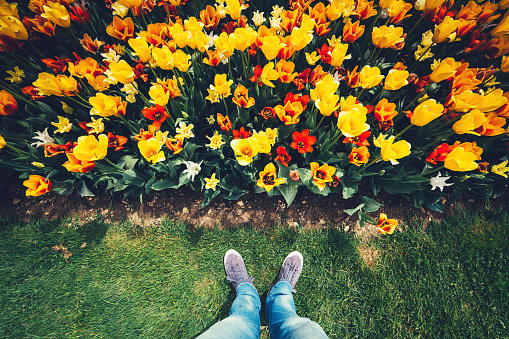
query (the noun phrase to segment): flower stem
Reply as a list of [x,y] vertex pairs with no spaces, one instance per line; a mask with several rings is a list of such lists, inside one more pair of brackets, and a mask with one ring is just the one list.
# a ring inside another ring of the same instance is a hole
[[365,169],[375,163],[383,157],[381,156],[379,156],[379,157],[367,164],[363,169]]
[[410,124],[395,136],[395,139],[402,135],[403,134],[414,125]]

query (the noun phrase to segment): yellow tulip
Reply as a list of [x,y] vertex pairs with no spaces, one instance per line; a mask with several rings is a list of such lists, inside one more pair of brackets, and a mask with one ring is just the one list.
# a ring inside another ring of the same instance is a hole
[[337,43],[331,53],[331,63],[330,61],[331,66],[337,67],[341,66],[344,60],[350,58],[348,57],[351,57],[346,55],[348,48],[348,44]]
[[109,72],[107,72],[108,76],[123,84],[128,84],[134,82],[134,72],[132,68],[125,60],[122,60],[118,62],[111,62],[109,65]]
[[466,133],[471,134],[478,135],[474,130],[482,125],[489,120],[485,116],[479,109],[475,109],[470,112],[463,115],[460,120],[455,123],[452,127],[456,134],[464,134]]
[[456,62],[453,57],[448,57],[442,61],[437,65],[432,65],[433,72],[430,74],[430,78],[433,82],[437,83],[442,81],[455,75],[458,68],[462,65],[461,62]]
[[355,137],[370,129],[370,125],[366,123],[367,117],[367,108],[359,104],[355,104],[349,111],[341,111],[338,116],[337,126],[341,131],[345,137]]
[[446,1],[444,0],[424,0],[425,4],[424,8],[427,10],[432,10],[438,7],[442,6],[442,4]]
[[226,3],[225,12],[230,15],[231,19],[235,21],[240,19],[242,9],[244,9],[244,6],[240,0],[225,0]]
[[335,93],[327,93],[326,95],[321,98],[316,100],[315,102],[315,106],[319,109],[321,114],[325,116],[329,116],[340,107],[339,106],[338,102],[339,100],[339,96],[334,94]]
[[0,150],[4,148],[7,145],[5,140],[1,134],[0,135]]
[[88,57],[79,61],[76,65],[72,62],[68,62],[68,70],[71,75],[79,78],[83,78],[90,74],[94,74],[96,72],[102,72],[96,60]]
[[482,99],[482,95],[475,93],[471,91],[466,91],[458,95],[453,96],[453,103],[452,107],[455,112],[465,112],[471,109],[479,108],[477,107]]
[[225,74],[216,74],[214,78],[214,85],[210,85],[210,88],[215,91],[218,95],[220,95],[224,97],[228,97],[231,93],[231,89],[230,88],[233,83],[233,80],[227,80],[227,75]]
[[477,155],[472,152],[467,151],[461,147],[456,147],[448,154],[444,161],[444,167],[451,170],[456,171],[468,171],[475,170],[479,165],[474,161],[478,159]]
[[89,98],[89,103],[93,106],[89,113],[92,115],[98,115],[102,117],[116,116],[121,115],[125,115],[126,111],[127,102],[123,102],[120,97],[109,96],[102,93],[97,93],[97,95]]
[[444,41],[449,35],[455,31],[456,31],[460,24],[460,22],[461,21],[452,19],[450,16],[446,16],[443,21],[439,25],[435,26],[435,29],[434,34],[432,40],[435,43],[440,43]]
[[384,89],[387,90],[397,90],[407,85],[408,83],[409,72],[405,70],[403,70],[391,69],[388,74],[385,81],[384,85]]
[[509,56],[505,55],[502,58],[501,67],[500,67],[502,72],[506,73],[509,72]]
[[480,101],[477,105],[476,108],[483,112],[488,112],[493,111],[499,108],[508,102],[508,98],[504,96],[503,90],[499,88],[495,90],[488,93],[487,95],[483,95]]
[[151,138],[147,140],[140,140],[138,143],[138,147],[142,155],[146,160],[155,164],[156,163],[165,160],[165,156],[163,151],[161,149],[162,144],[155,139],[157,138]]
[[278,54],[280,49],[284,47],[285,45],[281,43],[280,38],[277,36],[266,36],[259,39],[262,43],[261,49],[267,59],[267,60],[271,60],[275,59]]
[[61,134],[68,132],[72,129],[72,123],[70,123],[69,119],[66,118],[61,116],[58,116],[59,121],[57,123],[53,122],[51,124],[56,127],[57,127],[57,131],[56,129],[55,133],[63,133]]
[[335,94],[339,86],[339,83],[334,81],[332,75],[328,74],[322,79],[315,84],[315,88],[311,90],[310,91],[311,100],[315,101],[315,102],[319,99],[325,96],[326,94],[331,93]]
[[[233,34],[233,36],[235,44],[235,48],[240,51],[243,51],[250,47],[256,41],[257,37],[257,33],[252,28],[248,27],[249,28],[236,28]],[[263,51],[263,47],[262,45],[262,49]]]
[[0,16],[0,35],[8,36],[15,39],[22,40],[28,40],[28,34],[26,29],[22,22],[17,18],[13,16]]
[[290,40],[291,46],[293,50],[298,51],[304,48],[310,43],[314,36],[309,32],[315,27],[314,21],[307,15],[303,15],[302,21],[300,27],[295,29],[291,31]]
[[178,69],[183,72],[187,71],[191,65],[191,56],[182,51],[182,50],[178,49],[175,53],[173,53],[174,66]]
[[[152,55],[158,67],[165,70],[172,70],[174,67],[174,61],[173,54],[169,48],[165,45],[161,48],[154,48],[152,52]],[[132,38],[130,41],[133,40]]]
[[394,165],[399,163],[397,160],[410,155],[411,151],[411,144],[404,140],[401,140],[395,143],[394,142],[395,136],[388,137],[390,139],[385,139],[386,135],[381,135],[374,141],[374,145],[381,148],[381,156],[384,161],[390,161]]
[[273,163],[269,163],[263,168],[265,169],[258,174],[260,178],[257,183],[257,187],[258,186],[262,188],[265,188],[267,192],[270,192],[274,187],[285,183],[285,179],[281,178],[277,178],[276,169]]
[[359,74],[359,78],[360,86],[365,89],[371,88],[378,85],[382,80],[384,77],[381,73],[379,68],[377,67],[364,66],[360,73]]
[[108,137],[104,134],[100,134],[97,139],[94,135],[82,136],[78,138],[78,145],[74,148],[73,153],[75,157],[79,160],[84,161],[94,161],[102,159],[107,155],[108,143]]
[[61,85],[56,76],[52,74],[44,72],[38,73],[38,79],[33,82],[33,86],[43,95],[50,95],[63,96],[63,91]]
[[224,56],[224,58],[228,58],[232,55],[235,48],[235,40],[233,36],[229,36],[227,33],[223,32],[219,35],[219,37],[214,40],[214,43],[218,52]]
[[416,107],[411,115],[410,123],[416,126],[423,126],[427,124],[438,117],[441,116],[444,110],[444,105],[437,103],[435,99],[428,99],[420,104]]
[[70,27],[70,17],[68,12],[66,8],[57,2],[53,2],[49,1],[43,6],[43,11],[44,11],[41,15],[42,17],[47,19],[57,25],[63,27]]
[[258,154],[259,147],[256,141],[250,138],[245,139],[236,139],[232,140],[230,144],[236,156],[237,160],[240,166],[245,166],[252,162],[254,157]]
[[272,82],[273,80],[277,80],[279,77],[279,73],[274,68],[274,62],[269,63],[263,67],[262,72],[260,76],[260,80],[266,85],[270,87],[275,87],[275,86]]
[[152,83],[152,85],[149,90],[149,95],[152,100],[150,101],[158,105],[162,106],[166,106],[169,100],[170,96],[170,91],[165,90],[165,89],[161,84],[157,83]]
[[313,177],[313,181],[320,191],[324,190],[327,182],[334,182],[332,177],[337,171],[336,167],[330,166],[326,163],[321,166],[316,162],[311,162],[310,165],[311,172]]
[[396,45],[404,41],[403,32],[403,27],[395,27],[392,25],[390,26],[386,26],[374,27],[372,33],[372,40],[373,44],[379,48],[396,48]]
[[144,37],[138,37],[136,38],[132,38],[128,40],[129,46],[133,49],[135,53],[133,53],[134,56],[138,56],[141,62],[146,62],[150,61],[152,57],[151,53],[152,45],[149,46],[148,42],[147,41]]
[[491,36],[495,38],[500,38],[507,34],[509,34],[509,16],[505,16],[500,22],[490,33]]

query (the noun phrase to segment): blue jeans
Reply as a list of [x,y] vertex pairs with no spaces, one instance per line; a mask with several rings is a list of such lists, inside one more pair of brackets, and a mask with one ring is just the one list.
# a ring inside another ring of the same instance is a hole
[[[317,339],[328,338],[322,328],[316,323],[306,318],[302,318],[297,315],[293,298],[291,286],[289,282],[282,280],[275,285],[267,296],[266,303],[266,309],[268,325],[271,339],[275,339],[279,338],[283,339]],[[233,303],[230,312],[229,317],[211,326],[208,330],[198,337],[200,339],[227,338],[225,339],[258,339],[260,336],[260,317],[261,303],[256,289],[250,283],[243,283],[238,286],[236,298]]]

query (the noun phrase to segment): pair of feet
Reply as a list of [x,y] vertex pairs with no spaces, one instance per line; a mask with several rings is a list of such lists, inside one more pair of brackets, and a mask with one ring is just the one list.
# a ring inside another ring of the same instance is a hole
[[[235,249],[230,249],[225,253],[224,260],[224,265],[228,281],[231,283],[236,290],[241,283],[249,283],[254,286],[253,281],[255,279],[249,276],[243,260],[240,254]],[[278,275],[271,287],[280,281],[286,281],[290,283],[293,291],[302,271],[303,265],[303,257],[301,253],[297,251],[294,251],[287,256],[284,260]]]

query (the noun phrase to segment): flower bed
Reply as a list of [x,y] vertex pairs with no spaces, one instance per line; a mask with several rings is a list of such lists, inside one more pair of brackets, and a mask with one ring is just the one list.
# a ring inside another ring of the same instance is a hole
[[[509,147],[506,125],[509,109],[507,83],[509,40],[509,1],[475,3],[446,0],[401,1],[334,0],[328,3],[297,0],[280,7],[269,2],[229,0],[219,2],[134,0],[96,2],[31,0],[27,7],[0,0],[0,40],[3,77],[0,81],[0,166],[5,177],[20,171],[28,195],[38,196],[50,191],[91,195],[90,186],[141,197],[152,192],[186,185],[205,194],[203,206],[219,195],[227,199],[238,199],[250,189],[270,195],[282,195],[290,205],[300,186],[322,196],[339,191],[346,200],[357,192],[359,183],[366,182],[376,195],[380,190],[412,197],[415,206],[440,210],[443,196],[457,197],[463,190],[472,190],[484,197],[501,195],[507,183],[507,154]],[[349,212],[377,210],[377,202],[362,196],[358,208]]]

